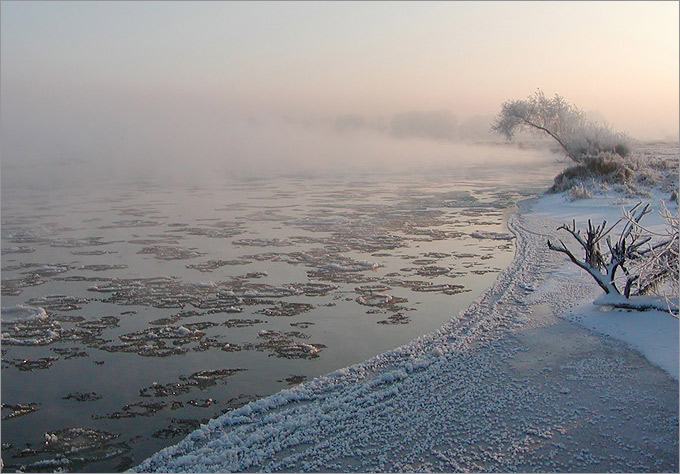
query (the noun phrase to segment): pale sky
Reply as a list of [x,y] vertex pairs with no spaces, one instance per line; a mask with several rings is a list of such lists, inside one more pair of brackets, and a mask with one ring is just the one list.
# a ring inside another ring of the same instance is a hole
[[396,114],[412,111],[450,111],[461,124],[469,116],[497,114],[504,100],[525,98],[539,88],[549,96],[557,93],[583,110],[599,112],[613,128],[640,139],[677,137],[679,124],[679,2],[157,2],[25,2],[3,1],[1,5],[1,117],[4,161],[38,154],[84,152],[91,154],[100,147],[113,156],[122,151],[110,142],[137,134],[122,152],[152,153],[166,134],[169,149],[178,146],[170,137],[181,131],[188,141],[207,143],[229,133],[221,131],[289,117],[298,120],[328,120],[345,115],[365,116],[367,123],[384,123]]

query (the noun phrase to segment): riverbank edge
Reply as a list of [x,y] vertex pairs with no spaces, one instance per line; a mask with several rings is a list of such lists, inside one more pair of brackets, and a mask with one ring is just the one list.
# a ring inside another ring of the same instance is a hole
[[[559,266],[559,258],[546,249],[545,238],[555,232],[556,221],[532,215],[532,208],[541,197],[534,197],[518,201],[517,210],[508,217],[507,227],[515,236],[515,254],[510,264],[500,272],[493,284],[482,293],[469,307],[453,317],[439,329],[419,337],[404,345],[361,362],[316,378],[306,383],[256,401],[212,420],[195,431],[177,444],[161,450],[133,469],[138,472],[151,471],[188,471],[195,454],[205,455],[208,441],[237,425],[250,423],[253,417],[263,417],[291,404],[302,404],[321,401],[329,394],[344,390],[353,385],[391,383],[416,372],[426,371],[430,365],[434,365],[445,356],[472,349],[477,345],[532,326],[532,310],[524,301],[527,296],[531,297],[536,288],[550,279],[552,271]],[[562,317],[571,309],[592,301],[592,284],[572,282],[576,291],[553,303],[551,312]],[[250,461],[240,465],[225,464],[221,470],[239,470],[257,465]],[[508,306],[514,310],[506,315]]]

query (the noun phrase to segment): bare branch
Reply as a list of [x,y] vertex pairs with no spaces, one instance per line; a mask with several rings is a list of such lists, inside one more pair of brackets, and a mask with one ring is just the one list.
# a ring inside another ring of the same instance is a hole
[[560,240],[561,247],[556,246],[548,239],[548,245],[549,249],[566,254],[572,262],[590,274],[598,284],[607,294],[614,293],[620,294],[617,288],[612,284],[606,280],[605,276],[587,263],[576,258],[570,250],[566,246],[563,241]]
[[[584,250],[585,255],[582,260],[576,257],[560,239],[559,246],[548,240],[548,247],[552,250],[566,254],[572,262],[587,272],[608,295],[620,295],[621,301],[614,297],[616,307],[642,309],[657,308],[660,306],[646,300],[633,301],[632,297],[653,293],[663,297],[668,311],[677,316],[678,277],[680,273],[678,261],[678,217],[673,215],[662,205],[663,210],[661,214],[669,225],[665,233],[656,233],[655,236],[663,236],[662,240],[654,242],[653,236],[644,232],[644,228],[640,223],[643,217],[651,212],[649,204],[638,203],[628,211],[624,210],[624,217],[608,228],[606,220],[600,225],[594,225],[590,219],[583,235],[573,219],[570,227],[564,224],[557,228],[568,232]],[[625,223],[615,242],[609,235],[616,226],[625,219]],[[669,282],[672,290],[671,297],[668,293],[660,294],[660,288],[666,287]],[[600,249],[601,239],[605,239],[607,250],[604,256]],[[616,275],[620,268],[622,275]]]

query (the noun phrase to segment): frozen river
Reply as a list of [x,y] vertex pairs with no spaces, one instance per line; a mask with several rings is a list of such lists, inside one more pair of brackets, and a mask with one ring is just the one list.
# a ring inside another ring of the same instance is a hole
[[543,192],[561,166],[548,157],[541,164],[443,166],[394,172],[296,173],[245,178],[224,176],[191,183],[146,177],[82,180],[64,166],[42,171],[43,184],[31,182],[32,169],[2,169],[2,457],[6,469],[102,471],[127,470],[157,450],[176,443],[201,423],[253,400],[379,354],[440,327],[479,296],[513,258],[514,244],[505,222],[518,199]]

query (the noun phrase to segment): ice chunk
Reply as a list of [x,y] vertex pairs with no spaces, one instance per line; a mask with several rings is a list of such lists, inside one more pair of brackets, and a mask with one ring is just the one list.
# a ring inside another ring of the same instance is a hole
[[1,311],[2,321],[7,322],[37,319],[42,319],[47,317],[47,314],[42,307],[23,305],[16,305],[14,306],[2,307]]

